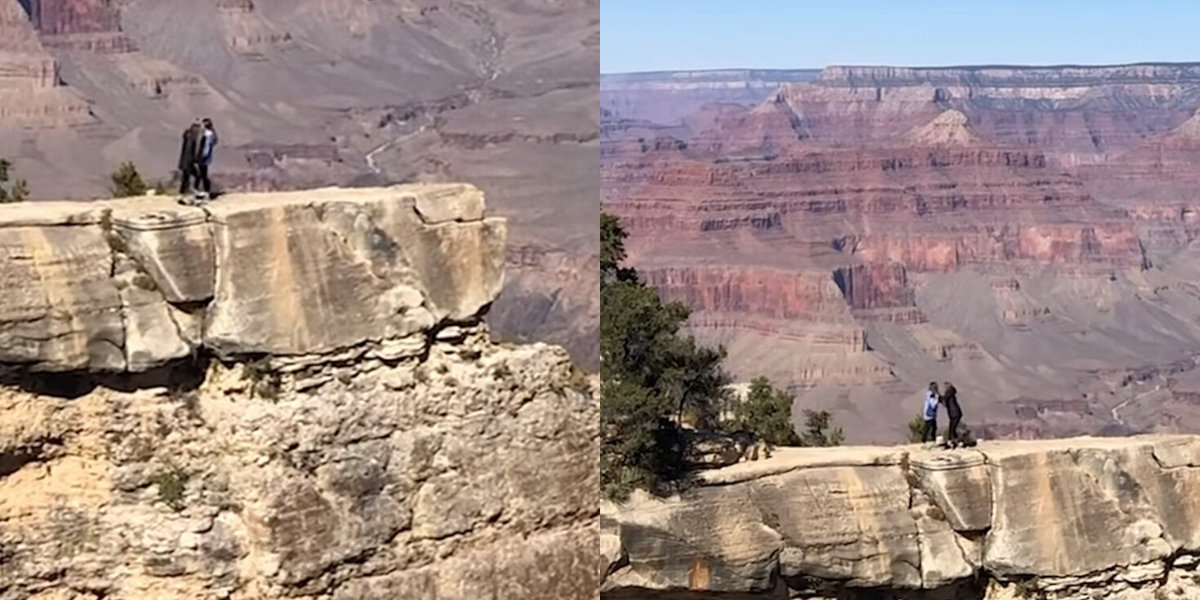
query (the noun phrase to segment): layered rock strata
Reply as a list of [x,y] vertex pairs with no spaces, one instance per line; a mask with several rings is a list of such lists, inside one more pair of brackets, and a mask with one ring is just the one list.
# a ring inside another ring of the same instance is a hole
[[0,127],[56,126],[81,124],[92,121],[87,102],[63,86],[59,62],[47,53],[22,6],[14,2],[0,2],[0,74]]
[[503,283],[505,224],[502,219],[483,217],[482,193],[470,186],[430,184],[377,189],[337,189],[269,194],[232,194],[203,207],[182,207],[170,199],[139,198],[92,203],[42,203],[1,207],[0,280],[8,292],[0,302],[0,362],[26,365],[39,370],[141,371],[204,349],[225,357],[267,354],[282,360],[352,353],[395,359],[421,352],[429,330],[471,319],[496,298]]
[[986,442],[973,450],[925,451],[909,447],[882,448],[778,449],[771,458],[700,473],[696,487],[666,500],[639,496],[625,505],[607,504],[603,510],[602,540],[605,598],[916,598],[1030,598],[1066,600],[1194,597],[1200,590],[1197,490],[1200,486],[1200,439],[1193,436],[1149,436],[1123,439],[1084,438],[1034,442]]
[[306,599],[317,600],[528,598],[594,599],[598,473],[595,386],[558,347],[497,345],[481,319],[503,283],[504,221],[484,216],[483,197],[466,185],[411,185],[390,188],[225,196],[199,209],[152,198],[3,207],[3,364],[0,374],[0,598]]
[[725,345],[730,369],[745,382],[762,374],[793,390],[805,407],[829,409],[837,420],[854,422],[851,438],[863,442],[899,442],[929,380],[951,380],[973,400],[972,425],[994,436],[1069,436],[1088,432],[1179,431],[1189,410],[1183,397],[1165,400],[1154,395],[1167,381],[1140,389],[1124,382],[1127,373],[1190,360],[1200,349],[1200,329],[1193,325],[1200,303],[1195,270],[1197,125],[1192,64],[1102,68],[828,69],[818,81],[790,83],[752,103],[708,105],[677,122],[635,122],[607,112],[602,147],[605,208],[623,219],[630,262],[665,296],[693,307],[690,330],[705,343]]

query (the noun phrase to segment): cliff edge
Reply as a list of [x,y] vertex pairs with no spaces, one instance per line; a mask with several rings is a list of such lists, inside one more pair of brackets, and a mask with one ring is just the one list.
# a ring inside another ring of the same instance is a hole
[[910,447],[783,448],[769,459],[701,473],[694,488],[667,500],[638,496],[622,506],[607,504],[602,510],[602,568],[608,569],[603,588],[605,598],[968,598],[975,600],[1042,598],[1059,600],[1195,598],[1200,586],[1200,436],[1177,436],[988,442],[973,450],[925,451]]
[[483,195],[467,185],[410,185],[381,189],[332,189],[225,196],[201,208],[181,207],[168,198],[142,198],[84,203],[41,203],[0,207],[0,509],[0,599],[355,599],[592,598],[595,592],[597,454],[594,382],[574,367],[563,349],[540,344],[517,346],[493,343],[481,318],[502,287],[505,222],[484,216]]
[[137,198],[97,202],[28,203],[0,207],[0,284],[7,292],[0,300],[0,363],[25,365],[38,370],[143,371],[206,348],[224,357],[255,355],[320,362],[334,353],[360,352],[387,359],[420,353],[424,333],[446,324],[472,320],[499,295],[503,275],[505,220],[485,217],[482,193],[464,185],[406,185],[382,189],[330,189],[268,194],[231,194],[202,208],[181,206],[169,199]]

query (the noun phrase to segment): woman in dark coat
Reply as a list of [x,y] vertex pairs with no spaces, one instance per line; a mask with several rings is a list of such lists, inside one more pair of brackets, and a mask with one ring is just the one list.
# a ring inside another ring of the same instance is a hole
[[957,447],[961,444],[958,433],[958,427],[962,419],[962,411],[957,398],[957,389],[949,382],[945,382],[941,399],[941,404],[945,406],[947,414],[949,418],[949,428],[947,438],[947,445],[952,448]]
[[192,183],[193,177],[197,176],[197,165],[201,148],[200,146],[203,133],[203,128],[198,120],[183,132],[182,137],[181,151],[178,165],[181,180],[180,195],[187,196],[192,193]]

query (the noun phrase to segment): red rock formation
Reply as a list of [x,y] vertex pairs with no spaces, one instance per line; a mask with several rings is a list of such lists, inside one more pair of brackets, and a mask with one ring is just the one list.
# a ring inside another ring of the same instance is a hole
[[46,35],[100,33],[112,33],[120,30],[120,5],[123,3],[118,0],[31,0],[30,10],[33,23],[40,33]]
[[695,310],[753,315],[781,319],[809,318],[813,320],[849,322],[845,299],[829,271],[808,270],[800,271],[754,267],[723,267],[689,267],[646,269],[640,271],[642,278],[650,285],[658,289],[665,299],[681,301]]
[[9,1],[1,1],[0,6],[0,126],[40,127],[58,125],[75,125],[91,121],[87,104],[62,86],[59,63],[43,47],[22,5]]
[[1101,200],[1124,208],[1139,224],[1143,241],[1154,254],[1162,258],[1200,236],[1200,114],[1196,114],[1172,131],[1149,137],[1139,146],[1102,164],[1086,166],[1079,170],[1081,176],[1095,195]]
[[833,277],[848,304],[855,309],[901,308],[914,306],[914,298],[912,289],[908,287],[906,269],[902,263],[860,265],[840,268],[834,271]]
[[787,104],[782,95],[777,95],[751,108],[734,105],[715,105],[707,107],[697,115],[688,119],[689,129],[699,129],[698,133],[691,136],[686,144],[696,153],[709,154],[726,158],[775,156],[797,147],[797,142],[810,137],[804,128],[803,121]]
[[[1121,387],[1122,374],[1184,360],[1190,370],[1200,349],[1198,240],[1200,236],[1200,115],[1200,63],[1089,68],[950,68],[830,67],[817,81],[790,83],[743,106],[713,106],[668,124],[643,114],[607,112],[602,143],[603,202],[630,230],[629,256],[667,296],[695,306],[691,328],[701,340],[730,348],[729,365],[738,376],[762,375],[807,389],[797,401],[834,409],[836,416],[877,433],[904,427],[929,379],[951,378],[971,404],[968,421],[1000,436],[1035,436],[1195,427],[1200,414],[1189,402],[1200,385],[1153,394]],[[673,83],[647,74],[638,78],[639,95]],[[645,143],[668,134],[672,143]],[[816,284],[833,282],[837,294]]]
[[1025,260],[1050,264],[1137,267],[1143,262],[1131,221],[1121,212],[1107,209],[1089,197],[1081,181],[1050,166],[1041,152],[1013,148],[966,146],[823,147],[811,145],[775,159],[712,160],[688,150],[610,154],[603,171],[608,209],[625,218],[625,226],[636,235],[630,246],[637,252],[639,233],[697,239],[716,232],[741,232],[758,237],[775,235],[844,252],[866,262],[896,262],[919,271],[948,271],[969,264]]

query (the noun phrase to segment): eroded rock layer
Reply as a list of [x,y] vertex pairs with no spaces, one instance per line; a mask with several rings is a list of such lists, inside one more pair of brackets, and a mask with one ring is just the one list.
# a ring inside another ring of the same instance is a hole
[[88,378],[58,374],[0,386],[0,598],[244,599],[435,600],[498,597],[589,599],[595,595],[596,421],[592,392],[561,349],[540,345],[507,349],[491,342],[485,330],[469,326],[430,343],[422,357],[393,361],[369,359],[310,367],[302,376],[263,371],[259,363],[229,364],[201,361],[146,378]]
[[701,473],[696,487],[665,500],[639,496],[624,505],[603,507],[602,544],[606,569],[605,598],[786,598],[790,597],[1003,599],[1023,597],[1061,600],[1191,598],[1200,593],[1199,538],[1200,439],[1193,436],[1149,436],[1123,439],[1082,438],[1039,442],[990,442],[970,451],[924,451],[909,447],[884,448],[782,449],[769,459]]
[[482,318],[501,288],[505,249],[503,219],[485,217],[482,193],[470,185],[427,185],[224,196],[198,209],[151,197],[88,203],[48,203],[0,207],[0,556],[0,598],[314,600],[533,598],[592,599],[596,592],[598,456],[596,381],[575,368],[565,350],[541,344],[518,346],[494,343]]

